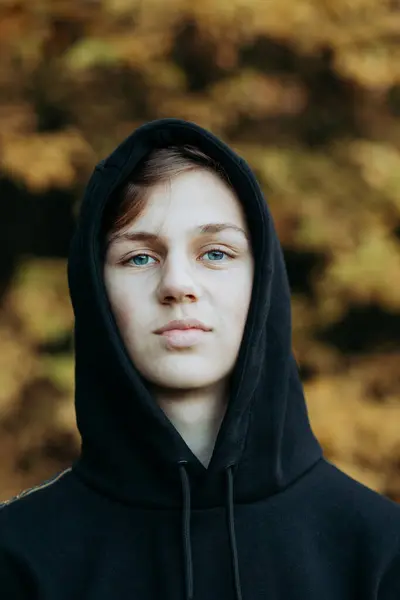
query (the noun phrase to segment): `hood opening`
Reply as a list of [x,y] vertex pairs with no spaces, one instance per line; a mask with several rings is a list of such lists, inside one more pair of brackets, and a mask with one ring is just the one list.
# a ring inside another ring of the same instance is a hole
[[[291,330],[290,291],[281,248],[268,207],[256,178],[245,161],[211,133],[192,123],[176,119],[162,119],[144,125],[135,131],[106,159],[97,166],[87,186],[70,252],[68,267],[69,286],[75,315],[76,403],[77,422],[82,438],[82,453],[75,465],[76,471],[92,485],[118,498],[148,506],[180,506],[178,462],[184,461],[191,481],[193,506],[200,507],[221,505],[225,502],[221,478],[228,464],[236,463],[235,488],[238,501],[264,497],[284,487],[321,457],[321,449],[311,430],[298,371],[291,349]],[[190,144],[198,147],[224,167],[242,203],[250,232],[255,263],[253,291],[239,355],[230,380],[230,402],[219,432],[210,464],[207,470],[193,454],[149,392],[144,381],[128,356],[109,304],[102,272],[103,248],[101,241],[102,215],[114,192],[129,176],[137,164],[153,149],[178,144]]]

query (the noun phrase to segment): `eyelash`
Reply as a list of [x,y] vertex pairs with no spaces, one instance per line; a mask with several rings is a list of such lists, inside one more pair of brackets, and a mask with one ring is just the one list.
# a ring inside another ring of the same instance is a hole
[[[202,254],[202,256],[213,252],[218,252],[224,254],[230,259],[235,259],[234,255],[231,254],[219,248],[211,248]],[[124,265],[129,263],[133,258],[140,256],[148,256],[152,258],[155,258],[150,255],[151,254],[145,253],[137,253],[139,254],[132,255],[123,262]],[[141,266],[145,267],[150,265],[135,265],[131,264],[130,266],[134,268],[141,268]],[[219,263],[224,261],[208,261],[210,262],[214,262]]]

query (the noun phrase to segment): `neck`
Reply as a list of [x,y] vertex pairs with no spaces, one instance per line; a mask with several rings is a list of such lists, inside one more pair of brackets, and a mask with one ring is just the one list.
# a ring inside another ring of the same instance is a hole
[[227,404],[226,383],[205,389],[181,390],[154,390],[155,397],[159,405],[191,450],[204,466],[208,467],[214,448],[219,429],[226,411]]

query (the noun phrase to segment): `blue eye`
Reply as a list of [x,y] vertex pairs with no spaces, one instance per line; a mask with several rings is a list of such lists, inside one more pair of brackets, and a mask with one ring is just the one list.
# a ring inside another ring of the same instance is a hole
[[[147,254],[141,254],[133,256],[127,262],[134,261],[135,266],[147,266],[149,263],[142,260],[143,258],[146,259],[151,259],[152,257]],[[136,260],[136,259],[139,259],[137,263]]]
[[[147,266],[152,263],[148,262],[151,260],[154,262],[157,261],[153,257],[145,253],[132,256],[125,261],[125,264],[138,268]],[[200,256],[203,257],[209,255],[208,262],[222,262],[224,258],[230,259],[234,257],[225,252],[217,248],[209,250]]]
[[[227,256],[227,253],[223,252],[222,250],[216,249],[215,250],[211,250],[206,252],[205,255],[207,254],[210,255],[217,255],[217,260],[215,261],[219,262],[218,257],[218,255],[221,259],[221,255],[223,255]],[[211,259],[212,262],[215,262],[214,259]]]

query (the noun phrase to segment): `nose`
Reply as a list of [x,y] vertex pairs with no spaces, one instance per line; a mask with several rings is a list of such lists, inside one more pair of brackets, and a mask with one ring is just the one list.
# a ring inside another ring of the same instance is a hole
[[199,290],[194,278],[194,274],[191,270],[189,265],[184,260],[175,258],[166,260],[161,271],[161,277],[158,289],[158,296],[159,300],[162,304],[181,303],[189,303],[197,301],[199,296]]

